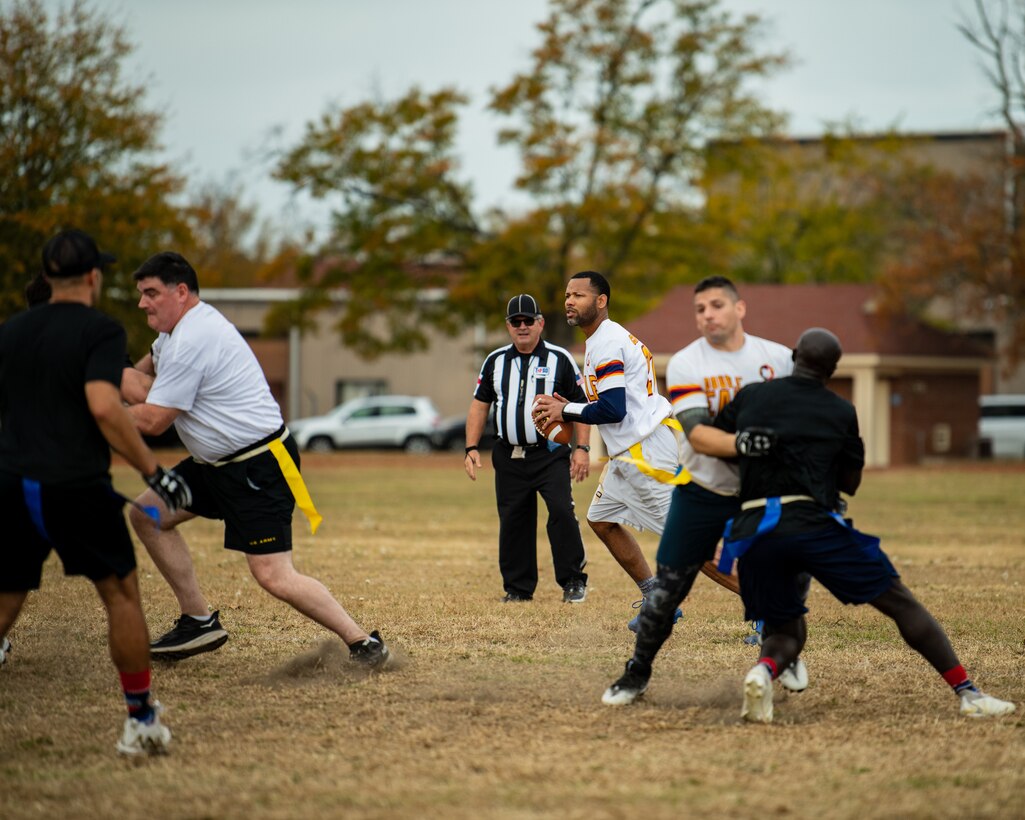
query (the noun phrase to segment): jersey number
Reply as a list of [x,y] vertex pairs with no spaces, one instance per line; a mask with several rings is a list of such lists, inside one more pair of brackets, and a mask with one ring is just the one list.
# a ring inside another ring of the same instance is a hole
[[[648,396],[652,396],[654,392],[655,377],[653,356],[645,345],[641,344],[637,338],[631,335],[629,337],[634,344],[640,344],[641,350],[646,360],[646,367],[648,375],[646,386]],[[598,400],[597,377],[589,374],[584,387],[589,400],[593,402]]]
[[635,345],[640,344],[641,350],[646,360],[646,365],[648,373],[647,386],[647,394],[650,398],[654,393],[654,387],[655,377],[653,357],[647,347],[631,334],[628,336]]

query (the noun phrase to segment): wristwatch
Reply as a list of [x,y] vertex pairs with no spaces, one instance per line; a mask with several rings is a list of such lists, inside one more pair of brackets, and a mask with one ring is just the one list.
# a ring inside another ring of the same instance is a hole
[[589,453],[591,449],[589,445],[576,445],[575,448],[576,450],[580,450],[586,453]]

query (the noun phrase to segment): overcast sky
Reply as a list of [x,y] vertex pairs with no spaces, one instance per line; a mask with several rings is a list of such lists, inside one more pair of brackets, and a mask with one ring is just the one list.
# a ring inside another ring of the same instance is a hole
[[[465,176],[472,180],[483,204],[516,205],[508,186],[517,167],[514,153],[494,145],[496,121],[483,112],[488,90],[527,66],[529,51],[538,42],[533,26],[544,18],[548,0],[129,0],[98,0],[94,5],[121,20],[138,48],[132,63],[140,78],[149,78],[149,104],[166,112],[163,139],[169,158],[195,182],[237,174],[265,216],[298,224],[310,214],[305,203],[288,204],[287,187],[268,181],[267,166],[256,159],[276,128],[279,145],[294,145],[307,121],[318,117],[329,103],[352,104],[374,94],[393,99],[415,83],[428,90],[453,83],[473,97],[459,136]],[[907,131],[956,131],[1000,127],[992,111],[996,101],[981,72],[976,53],[955,28],[960,9],[971,10],[969,0],[724,0],[723,7],[739,13],[756,11],[772,23],[767,47],[789,49],[796,64],[765,84],[766,102],[790,114],[792,135],[820,134],[824,123],[852,118],[867,131],[896,125]],[[50,9],[60,5],[59,0],[45,0]]]

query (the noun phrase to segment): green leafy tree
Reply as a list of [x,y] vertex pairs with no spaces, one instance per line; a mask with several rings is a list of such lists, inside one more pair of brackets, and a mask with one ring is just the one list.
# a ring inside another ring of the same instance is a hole
[[485,232],[470,210],[471,188],[455,178],[458,165],[453,148],[458,120],[456,111],[467,99],[450,88],[430,94],[414,89],[399,100],[388,103],[363,103],[344,110],[328,110],[317,123],[308,123],[303,141],[282,159],[275,176],[306,190],[315,198],[337,198],[330,241],[314,256],[300,260],[297,270],[300,281],[312,290],[298,305],[284,305],[278,310],[293,313],[297,307],[315,309],[328,304],[325,291],[341,287],[346,291],[346,310],[338,326],[343,341],[371,356],[388,349],[411,350],[424,345],[421,321],[452,327],[452,314],[441,291],[449,284],[455,265],[466,263]]
[[[389,349],[413,349],[426,344],[425,326],[452,327],[461,316],[498,317],[511,288],[532,291],[548,313],[560,313],[566,278],[584,267],[604,270],[613,282],[617,317],[627,318],[674,283],[702,272],[708,235],[701,223],[697,182],[708,140],[773,134],[782,119],[759,103],[748,86],[786,64],[784,55],[761,53],[755,44],[761,25],[754,15],[735,19],[711,0],[552,0],[549,17],[537,27],[540,39],[528,69],[491,93],[490,108],[509,122],[498,134],[501,143],[517,148],[523,167],[515,183],[533,202],[522,214],[474,209],[471,186],[460,179],[453,143],[464,96],[451,87],[431,94],[415,89],[394,102],[366,103],[326,113],[282,159],[276,176],[335,206],[330,240],[301,270],[312,292],[343,286],[347,300],[340,328],[343,341],[370,355]],[[564,322],[549,322],[550,333],[565,327]],[[323,299],[309,296],[306,305],[323,304]]]
[[184,184],[167,166],[153,160],[161,117],[144,106],[144,87],[126,80],[123,63],[132,50],[123,29],[102,18],[84,2],[76,2],[51,17],[38,0],[16,0],[0,4],[0,319],[24,307],[22,287],[40,268],[40,251],[47,238],[63,227],[76,226],[94,234],[102,246],[118,255],[119,263],[107,277],[104,308],[126,322],[136,351],[150,334],[138,309],[130,273],[156,248],[189,246],[192,236],[181,209],[172,203]]
[[923,171],[915,146],[895,133],[871,137],[861,136],[849,125],[814,140],[778,140],[717,143],[710,147],[705,180],[708,225],[720,238],[718,250],[720,264],[739,281],[790,283],[866,282],[877,279],[892,257],[912,236],[901,224],[916,217],[917,210],[907,201]]

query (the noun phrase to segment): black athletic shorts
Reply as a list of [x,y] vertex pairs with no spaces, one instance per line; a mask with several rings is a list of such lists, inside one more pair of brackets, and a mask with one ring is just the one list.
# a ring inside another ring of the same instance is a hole
[[763,620],[772,626],[797,618],[808,611],[805,602],[807,590],[802,573],[808,573],[844,604],[862,604],[870,602],[888,590],[899,575],[876,541],[872,547],[865,542],[872,538],[835,522],[819,531],[779,535],[771,533],[758,539],[739,559],[740,586],[747,620]]
[[123,499],[116,495],[108,481],[81,487],[36,485],[38,493],[23,484],[21,477],[0,471],[0,519],[3,523],[4,534],[0,541],[0,592],[23,592],[40,588],[43,564],[53,549],[59,555],[66,575],[82,575],[95,582],[113,576],[124,578],[136,568],[134,549],[123,514]]
[[[219,467],[200,463],[189,457],[176,465],[175,470],[189,485],[194,499],[188,511],[205,518],[225,520],[224,547],[250,554],[267,554],[287,551],[292,548],[292,522],[295,500],[275,457],[269,450],[258,455]],[[301,461],[294,437],[290,435],[282,442],[298,468]]]

